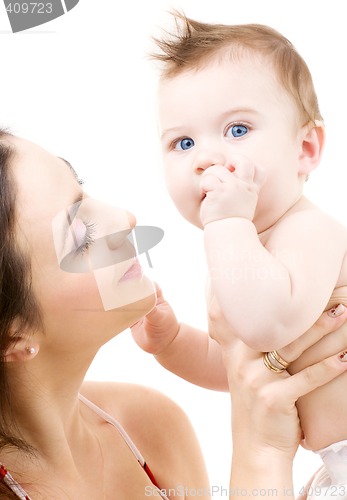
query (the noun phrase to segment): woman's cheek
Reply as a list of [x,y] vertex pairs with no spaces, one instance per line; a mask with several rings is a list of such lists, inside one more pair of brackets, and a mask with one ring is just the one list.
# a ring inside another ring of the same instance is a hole
[[93,273],[80,274],[64,273],[66,276],[62,278],[57,278],[56,283],[60,285],[57,286],[53,283],[46,287],[45,293],[40,292],[39,297],[42,309],[50,312],[54,314],[60,314],[65,315],[71,312],[85,310],[95,311],[103,308],[97,284]]

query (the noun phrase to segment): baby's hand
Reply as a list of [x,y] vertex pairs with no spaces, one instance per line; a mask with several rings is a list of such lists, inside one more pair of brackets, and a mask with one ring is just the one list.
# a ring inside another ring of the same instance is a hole
[[248,219],[252,221],[258,200],[259,191],[265,180],[265,173],[264,169],[257,165],[246,157],[240,156],[235,156],[229,164],[225,166],[219,165],[214,165],[205,170],[201,178],[200,185],[202,190],[206,195],[202,203],[200,211],[200,215],[203,226],[211,222],[231,217],[240,217]]
[[150,313],[145,316],[131,327],[131,332],[135,341],[144,351],[157,355],[163,352],[166,348],[174,339],[178,333],[180,326],[174,313],[170,305],[164,298],[161,290],[156,283],[157,299],[156,306],[152,309]]

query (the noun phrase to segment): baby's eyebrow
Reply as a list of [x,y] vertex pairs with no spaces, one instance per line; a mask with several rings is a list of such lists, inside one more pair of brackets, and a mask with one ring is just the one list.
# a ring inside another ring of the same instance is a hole
[[[243,106],[238,106],[227,110],[219,115],[220,120],[221,119],[225,119],[230,116],[237,114],[243,114],[252,115],[256,116],[261,114],[256,110],[250,107],[242,105]],[[165,139],[165,135],[172,133],[179,133],[182,131],[182,127],[178,126],[174,126],[164,130],[160,137],[161,140]]]
[[221,113],[220,118],[223,119],[228,119],[228,118],[233,116],[234,115],[251,115],[255,117],[260,116],[260,112],[255,109],[245,106],[239,106],[226,110],[225,112]]
[[169,128],[165,130],[164,130],[160,137],[161,140],[163,140],[167,134],[174,132],[180,132],[182,129],[182,127],[171,127],[173,128]]

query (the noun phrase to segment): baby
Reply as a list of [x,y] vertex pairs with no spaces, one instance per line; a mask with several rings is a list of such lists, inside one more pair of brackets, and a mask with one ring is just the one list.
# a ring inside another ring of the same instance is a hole
[[[282,348],[303,334],[318,318],[323,310],[347,301],[347,260],[347,230],[303,196],[304,182],[320,162],[325,138],[325,132],[311,76],[306,64],[290,42],[275,30],[261,25],[232,26],[204,24],[177,15],[177,35],[157,41],[162,52],[155,57],[164,63],[159,89],[159,114],[164,164],[169,192],[180,213],[190,222],[203,230],[209,275],[207,299],[209,308],[212,298],[217,301],[231,332],[255,350],[267,352]],[[208,388],[226,389],[226,381],[219,346],[205,333],[178,322],[159,291],[157,306],[144,320],[133,328],[134,337],[141,346],[153,353],[162,365],[185,379]],[[339,441],[338,448],[347,451],[347,425],[346,374],[300,400],[298,406],[307,447],[317,451]],[[309,350],[291,367],[292,373],[334,352],[328,337]],[[347,464],[345,460],[341,477],[326,467],[334,482],[347,478]],[[284,361],[269,354],[267,364],[280,370]]]

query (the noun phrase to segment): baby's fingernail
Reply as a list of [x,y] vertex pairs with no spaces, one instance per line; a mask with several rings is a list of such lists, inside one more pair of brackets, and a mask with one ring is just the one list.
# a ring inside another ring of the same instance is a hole
[[347,362],[347,351],[345,351],[339,354],[339,360],[342,362]]
[[343,304],[338,304],[340,305],[335,306],[327,312],[328,316],[332,317],[336,317],[340,315],[344,312],[346,308]]

